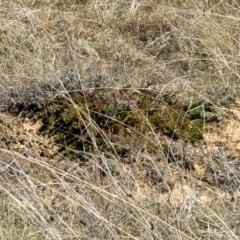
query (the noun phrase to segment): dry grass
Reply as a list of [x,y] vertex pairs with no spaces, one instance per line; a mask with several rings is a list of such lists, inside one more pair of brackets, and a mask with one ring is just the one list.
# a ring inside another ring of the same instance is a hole
[[[124,129],[114,136],[97,124],[90,116],[91,110],[87,104],[80,106],[76,104],[71,93],[77,90],[87,94],[99,94],[95,90],[103,91],[99,98],[114,105],[115,101],[122,102],[136,101],[136,97],[131,91],[140,88],[152,89],[157,99],[166,96],[190,106],[192,102],[212,103],[220,120],[225,117],[222,103],[238,100],[239,87],[240,39],[239,17],[240,7],[237,1],[158,0],[120,1],[68,0],[43,1],[33,0],[1,1],[0,56],[1,89],[0,96],[2,110],[14,112],[24,111],[31,103],[41,108],[47,99],[55,99],[70,102],[76,114],[83,122],[92,144],[91,150],[72,150],[83,157],[79,158],[58,151],[63,142],[56,144],[52,136],[39,134],[40,123],[29,124],[26,119],[9,119],[1,120],[0,201],[0,239],[7,239],[237,239],[240,235],[239,208],[239,149],[234,145],[223,142],[223,137],[213,141],[206,138],[194,145],[180,139],[176,141],[154,129],[146,116],[144,123],[148,128],[147,132],[132,128],[120,121]],[[105,141],[107,148],[103,149],[98,143],[96,136],[100,136]],[[219,126],[213,126],[209,131],[221,132],[224,125],[219,122]],[[117,151],[119,146],[126,148],[126,153],[122,155]],[[231,140],[231,136],[225,136],[224,141]]]

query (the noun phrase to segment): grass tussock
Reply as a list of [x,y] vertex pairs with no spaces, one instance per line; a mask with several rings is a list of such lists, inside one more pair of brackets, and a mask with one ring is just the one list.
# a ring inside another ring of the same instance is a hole
[[239,212],[239,128],[239,73],[240,6],[236,0],[225,1],[167,0],[111,1],[77,0],[62,1],[13,0],[1,1],[0,22],[0,99],[1,103],[0,136],[0,203],[0,239],[237,239],[240,235]]

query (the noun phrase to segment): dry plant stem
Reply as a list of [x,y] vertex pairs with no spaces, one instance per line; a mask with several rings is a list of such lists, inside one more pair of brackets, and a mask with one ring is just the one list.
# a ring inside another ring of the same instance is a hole
[[[71,180],[75,180],[80,183],[81,183],[86,187],[100,195],[109,202],[113,203],[115,205],[112,201],[111,199],[112,197],[125,204],[128,205],[141,213],[142,213],[146,214],[167,226],[174,229],[175,230],[188,239],[192,239],[193,238],[189,238],[189,236],[170,225],[166,222],[155,216],[147,212],[133,204],[120,198],[116,195],[114,195],[108,192],[103,189],[81,180],[56,168],[55,169],[51,166],[49,166],[41,162],[40,162],[36,159],[26,158],[21,155],[16,155],[16,157],[22,158],[27,161],[29,161],[42,166],[45,170],[46,169],[51,172],[52,171],[61,175]],[[100,220],[124,233],[130,237],[135,238],[131,235],[126,232],[122,229],[115,225],[114,225],[99,215],[96,210],[90,210],[92,207],[83,199],[85,198],[81,198],[81,203],[84,203],[80,207],[92,213],[97,216]],[[53,188],[49,185],[43,185],[59,195],[63,197],[68,201],[77,204],[75,205],[79,205],[80,204],[73,199],[69,198],[61,193],[62,192],[58,192]],[[17,199],[6,189],[1,186],[2,189],[10,196],[15,200],[20,203],[18,199]],[[42,185],[42,183],[28,176],[30,179],[40,185]],[[0,149],[0,151],[7,153],[12,153],[4,149]],[[137,221],[139,220],[129,213],[126,214],[130,215],[130,216]],[[120,206],[116,205],[116,206],[121,208]],[[124,211],[126,210],[121,209]],[[34,209],[33,206],[32,209]],[[82,196],[77,196],[80,197]]]
[[0,53],[0,139],[0,208],[1,233],[2,239],[15,239],[20,236],[25,239],[207,239],[236,239],[240,236],[239,215],[240,206],[239,195],[240,118],[239,81],[240,72],[239,65],[240,34],[239,19],[240,7],[237,1],[157,0],[120,1],[106,0],[32,1],[2,0],[1,4]]

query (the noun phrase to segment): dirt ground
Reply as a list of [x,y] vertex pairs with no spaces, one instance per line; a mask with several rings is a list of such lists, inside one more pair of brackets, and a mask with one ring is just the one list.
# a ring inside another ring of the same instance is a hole
[[[239,184],[236,180],[232,181],[230,175],[235,175],[234,171],[238,172],[240,167],[239,161],[240,157],[240,108],[236,107],[221,115],[219,122],[208,126],[208,128],[202,139],[195,146],[178,141],[167,140],[170,148],[174,153],[175,158],[165,173],[164,178],[166,182],[165,187],[161,188],[162,193],[160,196],[156,191],[159,180],[159,175],[151,169],[146,174],[147,168],[142,162],[152,161],[152,157],[145,153],[140,153],[130,156],[136,160],[125,167],[130,168],[134,167],[144,174],[139,174],[139,186],[143,189],[139,190],[131,194],[138,198],[139,197],[148,198],[153,197],[157,199],[168,199],[170,205],[174,207],[178,207],[189,198],[198,196],[204,203],[208,204],[214,201],[214,196],[224,196],[225,201],[236,201],[240,197]],[[49,163],[67,171],[75,163],[68,161],[58,152],[59,146],[55,142],[53,136],[44,135],[39,132],[42,126],[41,120],[35,121],[11,115],[7,113],[1,113],[0,120],[1,146],[1,156],[9,155],[26,157]],[[5,171],[11,163],[12,159],[2,157],[1,172]],[[202,183],[211,186],[217,185],[215,193],[209,186],[209,191],[202,191],[198,186]],[[183,183],[180,179],[182,174],[191,176],[191,181]],[[25,161],[26,166],[21,166],[26,170],[31,168],[31,162]],[[227,174],[230,179],[225,179]],[[141,196],[137,194],[140,190]]]

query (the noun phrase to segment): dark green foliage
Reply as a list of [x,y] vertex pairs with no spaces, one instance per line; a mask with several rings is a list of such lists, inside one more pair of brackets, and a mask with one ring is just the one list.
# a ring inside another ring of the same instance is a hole
[[[73,103],[65,98],[55,99],[51,101],[47,101],[42,109],[38,108],[33,111],[27,110],[27,116],[41,118],[44,124],[40,131],[50,134],[55,136],[55,140],[61,146],[61,149],[70,154],[77,156],[83,152],[92,152],[96,145],[102,149],[111,151],[105,137],[111,135],[114,143],[114,136],[127,139],[131,136],[139,140],[139,135],[144,134],[150,131],[160,132],[174,139],[183,138],[192,142],[201,139],[204,131],[204,127],[203,108],[200,104],[194,105],[192,109],[179,103],[171,104],[163,100],[159,100],[143,97],[138,102],[135,108],[131,109],[126,108],[120,104],[115,102],[114,99],[110,99],[110,95],[104,94],[104,90],[95,90],[95,94],[84,94],[80,92],[70,93],[71,98],[78,107],[73,107]],[[121,147],[116,150],[121,153]]]

